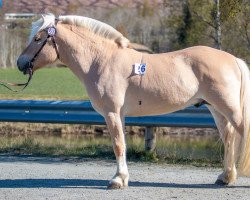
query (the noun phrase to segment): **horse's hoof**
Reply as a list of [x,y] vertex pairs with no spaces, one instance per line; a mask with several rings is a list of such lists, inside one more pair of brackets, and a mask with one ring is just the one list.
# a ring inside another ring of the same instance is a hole
[[124,187],[119,183],[115,182],[114,182],[110,182],[108,186],[106,187],[109,189],[120,189]]
[[227,186],[229,184],[220,179],[217,179],[215,183],[216,185],[223,186]]

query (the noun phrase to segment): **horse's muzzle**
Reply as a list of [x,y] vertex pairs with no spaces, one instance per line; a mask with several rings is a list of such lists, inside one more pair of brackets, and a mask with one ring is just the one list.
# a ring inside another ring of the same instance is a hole
[[32,64],[31,60],[28,56],[22,55],[18,58],[17,63],[18,69],[25,74],[27,74],[30,68],[32,68]]

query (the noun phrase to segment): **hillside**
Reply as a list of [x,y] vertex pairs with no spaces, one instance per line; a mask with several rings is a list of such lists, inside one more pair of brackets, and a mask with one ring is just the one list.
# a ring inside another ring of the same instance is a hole
[[58,14],[70,14],[76,12],[79,8],[90,9],[97,8],[108,9],[112,8],[119,7],[138,8],[142,6],[145,2],[150,5],[155,5],[162,6],[168,2],[169,1],[159,0],[148,1],[142,0],[87,0],[52,0],[54,1],[48,0],[39,0],[34,1],[20,0],[14,0],[10,1],[6,1],[6,3],[2,6],[4,6],[5,12],[12,13],[43,13],[52,12]]

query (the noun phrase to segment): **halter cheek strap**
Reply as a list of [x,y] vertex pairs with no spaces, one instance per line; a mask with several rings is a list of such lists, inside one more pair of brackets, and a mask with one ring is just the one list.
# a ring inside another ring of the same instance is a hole
[[55,41],[54,36],[51,37],[53,45],[55,49],[57,55],[57,59],[61,58],[59,56],[59,52]]
[[52,41],[53,44],[57,55],[57,59],[59,59],[59,53],[55,40],[54,36],[56,35],[56,29],[53,25],[51,28],[50,26],[47,30],[48,36],[47,38],[51,37]]

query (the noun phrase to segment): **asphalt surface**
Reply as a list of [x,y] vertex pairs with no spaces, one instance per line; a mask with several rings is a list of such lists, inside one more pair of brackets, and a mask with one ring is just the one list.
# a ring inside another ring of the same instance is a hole
[[142,163],[129,163],[130,178],[129,187],[125,189],[115,190],[110,190],[106,189],[109,179],[113,176],[116,169],[116,162],[97,160],[67,160],[55,158],[20,157],[0,156],[0,200],[17,200],[58,199],[62,200],[69,199],[84,199],[88,200],[97,199],[126,199],[130,200],[135,199],[151,200],[160,199],[211,200],[217,200],[229,199],[246,200],[250,200],[250,178],[246,178],[240,177],[235,185],[225,187],[219,186],[213,184],[221,170],[217,168],[199,168],[188,166],[176,166]]

